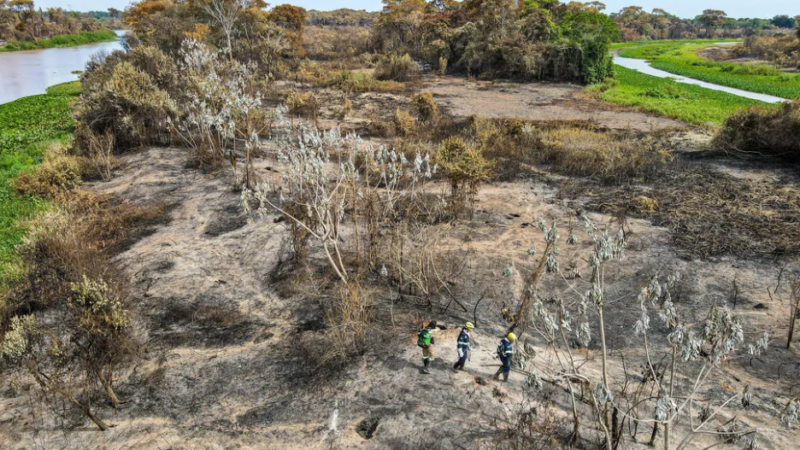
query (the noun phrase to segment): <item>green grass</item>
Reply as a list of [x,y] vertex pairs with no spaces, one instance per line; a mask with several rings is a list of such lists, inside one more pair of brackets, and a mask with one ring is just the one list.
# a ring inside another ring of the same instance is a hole
[[49,87],[46,94],[21,98],[15,101],[0,105],[0,288],[18,273],[17,257],[13,248],[21,242],[25,232],[22,222],[44,207],[46,203],[40,198],[17,196],[10,186],[11,181],[21,172],[32,169],[41,162],[44,148],[52,141],[69,141],[73,124],[70,112],[70,103],[80,92],[80,82],[71,82]]
[[692,124],[720,124],[731,114],[742,108],[755,105],[764,105],[764,103],[722,92],[708,89],[693,85],[678,83],[671,79],[654,77],[637,71],[615,65],[615,79],[587,87],[587,91],[596,95],[599,99],[620,105],[637,107],[649,112]]
[[614,43],[610,45],[610,49],[614,50],[630,48],[639,48],[645,46],[685,45],[686,44],[705,44],[705,46],[716,43],[723,42],[741,42],[741,39],[687,39],[685,40],[669,40],[647,41],[623,42]]
[[800,98],[800,75],[785,73],[768,64],[739,64],[704,59],[698,55],[698,50],[710,46],[708,41],[664,41],[656,43],[638,44],[633,48],[623,48],[619,56],[650,60],[652,67],[672,73],[708,82],[744,90],[786,98]]
[[102,42],[109,42],[117,40],[119,38],[113,30],[100,30],[96,31],[87,31],[74,34],[62,35],[47,39],[40,39],[36,41],[14,41],[10,42],[4,47],[0,48],[0,52],[6,52],[24,50],[31,50],[51,48],[56,48],[73,47],[86,44]]

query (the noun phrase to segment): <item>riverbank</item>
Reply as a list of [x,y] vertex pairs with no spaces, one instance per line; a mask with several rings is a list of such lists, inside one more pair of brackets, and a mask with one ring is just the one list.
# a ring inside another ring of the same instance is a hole
[[619,55],[623,57],[649,60],[652,67],[674,74],[724,86],[788,99],[800,98],[800,74],[785,73],[768,64],[739,64],[723,61],[716,61],[703,58],[697,53],[701,50],[712,46],[720,41],[709,42],[697,41],[658,41],[646,43],[628,43],[624,48],[620,47]]
[[13,180],[21,173],[32,170],[41,163],[46,148],[53,143],[68,143],[71,138],[73,123],[69,104],[80,94],[80,82],[71,82],[49,87],[46,94],[27,97],[5,104],[0,104],[0,289],[9,281],[21,273],[14,249],[22,240],[25,234],[25,228],[21,223],[46,206],[46,201],[38,197],[17,195],[12,187]]
[[74,47],[87,44],[116,41],[119,37],[114,30],[99,30],[97,31],[91,31],[74,34],[62,35],[47,39],[40,39],[37,41],[10,42],[3,47],[0,47],[0,52],[7,52],[27,50],[35,50],[53,48],[61,48]]
[[710,124],[719,125],[731,114],[742,108],[758,105],[764,105],[764,103],[723,92],[688,84],[680,83],[668,78],[660,78],[615,65],[615,79],[589,86],[584,91],[594,98],[621,106],[634,107],[641,110],[695,125],[703,125]]

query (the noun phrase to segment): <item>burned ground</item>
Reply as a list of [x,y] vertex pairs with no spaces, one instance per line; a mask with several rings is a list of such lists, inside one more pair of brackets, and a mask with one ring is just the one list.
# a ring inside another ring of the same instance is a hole
[[[790,245],[775,259],[776,239],[793,241],[798,206],[786,192],[796,192],[797,182],[773,168],[761,169],[768,181],[736,178],[737,163],[723,159],[697,160],[654,182],[623,188],[533,167],[510,180],[488,184],[479,190],[472,216],[430,225],[438,254],[464,266],[448,285],[457,303],[441,297],[427,310],[422,298],[378,290],[380,275],[369,271],[363,283],[376,287],[368,352],[335,367],[318,361],[327,326],[326,306],[333,293],[318,250],[311,253],[313,284],[299,270],[286,269],[278,281],[274,272],[285,257],[286,224],[272,216],[250,223],[240,208],[240,196],[225,173],[209,174],[186,168],[191,155],[179,148],[150,148],[124,156],[119,171],[111,181],[91,183],[91,188],[140,205],[169,204],[167,218],[115,256],[115,262],[128,276],[150,339],[146,359],[119,382],[119,395],[128,400],[115,411],[101,410],[116,427],[102,434],[84,426],[65,434],[52,422],[32,422],[27,385],[13,386],[3,378],[0,420],[0,447],[13,449],[30,448],[37,443],[50,448],[323,448],[338,434],[344,448],[406,449],[475,448],[505,439],[515,423],[524,375],[515,371],[508,386],[485,381],[498,368],[494,347],[507,326],[500,311],[515,302],[523,285],[518,275],[506,278],[500,274],[509,265],[526,272],[535,262],[525,252],[532,243],[545,247],[537,220],[557,220],[565,230],[583,214],[598,224],[616,224],[625,208],[629,245],[625,258],[607,271],[607,341],[614,354],[623,354],[630,366],[612,365],[611,373],[636,372],[643,362],[638,338],[629,331],[639,315],[635,296],[654,274],[679,271],[685,275],[672,299],[691,322],[701,320],[712,305],[727,305],[744,318],[750,342],[766,329],[782,340],[788,323],[786,282],[778,286],[777,274],[797,251]],[[635,113],[584,110],[570,102],[576,87],[564,85],[492,85],[448,78],[429,87],[452,115],[482,114],[542,120],[589,120],[609,129],[630,128],[646,133],[653,127],[673,128],[676,123]],[[793,431],[778,425],[779,411],[797,391],[797,347],[787,351],[774,344],[765,356],[727,361],[702,394],[705,400],[718,402],[749,384],[755,398],[746,415],[761,431],[763,449],[792,448]],[[558,445],[568,432],[563,386],[549,387],[538,416],[555,421],[542,434]],[[435,317],[444,327],[436,333],[438,355],[432,376],[420,375],[420,351],[414,344],[418,324]],[[698,221],[719,239],[703,239],[701,245],[679,237],[696,235],[680,227],[709,203],[731,212],[716,221]],[[474,353],[465,373],[451,373],[460,323],[475,320]],[[387,119],[404,100],[388,96],[372,111],[370,97],[358,96],[348,126],[358,128],[380,111]],[[584,254],[595,244],[580,229],[576,245],[563,248],[560,260],[579,269],[585,277],[573,281],[579,291],[590,287]],[[598,376],[597,341],[574,353],[587,376]],[[540,367],[556,367],[555,356],[532,335],[521,344],[535,351],[534,363]],[[740,210],[749,215],[758,207],[763,221],[733,225],[719,221]],[[639,196],[655,197],[661,207],[645,214],[630,207]],[[255,164],[259,176],[270,179],[279,162],[266,155]],[[666,341],[666,326],[653,320],[653,345],[662,349]],[[564,292],[563,280],[551,275],[542,282],[546,292]],[[323,109],[323,125],[337,123],[329,101]],[[674,197],[679,189],[699,197],[693,204]],[[739,405],[723,414],[721,421],[745,415]],[[727,191],[727,203],[712,203],[707,197]],[[695,441],[700,448],[717,442],[712,436]],[[729,245],[715,252],[707,247],[725,239]],[[693,148],[698,139],[690,137],[682,145]],[[644,448],[642,443],[630,442],[628,448]],[[590,436],[581,446],[594,446]]]

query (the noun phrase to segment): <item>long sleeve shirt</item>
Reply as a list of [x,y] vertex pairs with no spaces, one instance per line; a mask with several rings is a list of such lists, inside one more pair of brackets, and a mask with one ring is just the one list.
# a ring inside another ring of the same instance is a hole
[[457,344],[458,349],[466,350],[470,350],[471,346],[471,339],[469,334],[466,329],[462,329],[462,330],[458,337]]
[[498,355],[503,359],[510,358],[513,353],[513,347],[511,343],[507,338],[503,338],[500,342],[499,347],[498,345],[497,351]]

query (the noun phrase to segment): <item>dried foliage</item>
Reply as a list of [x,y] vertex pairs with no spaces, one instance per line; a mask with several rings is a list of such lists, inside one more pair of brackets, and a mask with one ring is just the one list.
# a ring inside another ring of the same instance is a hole
[[728,117],[716,136],[713,145],[720,151],[740,156],[747,156],[757,158],[771,158],[794,164],[800,164],[800,100],[786,103],[776,107],[754,107],[743,110]]
[[443,141],[436,156],[436,162],[440,165],[449,181],[451,190],[451,204],[453,215],[462,209],[466,200],[473,204],[480,184],[491,180],[492,176],[493,163],[485,159],[480,149],[467,143],[462,138],[455,136]]
[[375,71],[375,77],[379,80],[388,80],[402,82],[407,82],[416,80],[419,76],[419,68],[416,62],[407,54],[400,55],[392,53],[380,61]]
[[783,36],[753,36],[747,37],[743,43],[734,47],[732,50],[733,54],[738,57],[754,57],[761,60],[769,61],[780,67],[791,67],[795,68],[800,67],[800,37],[791,35],[785,35]]
[[410,100],[412,105],[416,108],[418,120],[423,123],[428,123],[435,122],[439,115],[438,106],[431,92],[426,91],[418,93],[412,95]]
[[408,136],[412,134],[415,129],[416,125],[414,118],[408,113],[398,108],[395,112],[394,121],[394,128],[397,135],[402,136]]
[[34,170],[19,174],[12,182],[12,187],[19,193],[23,195],[36,195],[47,198],[53,198],[59,195],[72,190],[80,185],[82,171],[81,162],[78,158],[67,155],[65,149],[59,144],[54,144],[45,149],[44,161]]
[[309,58],[316,60],[327,60],[340,62],[366,53],[369,49],[370,41],[369,29],[365,27],[353,26],[339,26],[335,27],[317,26],[307,26],[305,30],[303,45]]
[[663,147],[656,139],[645,138],[639,139],[582,129],[559,128],[554,130],[541,132],[539,139],[541,143],[540,162],[551,165],[556,171],[576,175],[587,176],[607,182],[620,183],[634,179],[649,180],[672,159],[671,152]]
[[[674,242],[690,256],[702,258],[725,255],[733,255],[741,257],[770,257],[800,253],[800,229],[796,225],[800,220],[800,191],[793,184],[769,183],[734,178],[728,175],[706,169],[687,169],[680,172],[673,172],[655,179],[651,189],[631,188],[620,190],[603,189],[592,192],[595,196],[588,206],[604,212],[626,211],[635,216],[648,217],[655,225],[670,228]],[[642,207],[638,199],[642,194],[658,203],[659,208]]]
[[[559,364],[548,367],[531,365],[529,351],[515,352],[515,363],[529,374],[525,384],[535,389],[546,381],[564,386],[570,400],[574,425],[570,446],[576,443],[581,432],[577,386],[582,393],[588,391],[592,419],[604,437],[605,448],[613,448],[623,442],[626,423],[633,427],[633,435],[642,424],[653,424],[651,443],[653,445],[659,425],[664,429],[663,449],[669,450],[677,425],[694,417],[695,408],[703,407],[699,399],[710,374],[721,367],[724,362],[735,357],[745,338],[742,320],[724,306],[713,305],[705,317],[695,323],[690,322],[691,313],[685,315],[671,297],[681,280],[679,272],[665,277],[654,274],[649,281],[635,289],[641,314],[632,326],[633,333],[641,339],[643,358],[642,376],[630,374],[623,360],[623,374],[613,374],[608,370],[614,357],[607,346],[605,313],[606,301],[606,267],[613,261],[623,259],[627,243],[621,228],[614,236],[609,229],[601,230],[584,217],[583,225],[594,244],[586,259],[591,276],[587,279],[568,278],[558,261],[562,242],[555,220],[550,228],[540,219],[539,226],[547,245],[534,268],[525,268],[525,284],[517,310],[511,317],[512,329],[518,336],[525,332],[542,341],[554,353]],[[594,338],[593,329],[598,329],[602,373],[590,375],[582,373],[574,355],[575,342],[587,347]],[[733,395],[685,432],[677,448],[681,448],[715,425],[712,418],[734,401],[748,398],[746,393]],[[668,330],[666,346],[655,346],[648,338],[654,313]],[[756,432],[748,426],[717,428],[717,433],[726,440],[736,440]],[[766,333],[746,350],[752,356],[762,355],[767,349],[770,336]],[[547,288],[541,281],[550,275],[567,287]],[[574,230],[570,228],[565,245],[575,245]],[[590,309],[596,311],[597,327],[590,327]],[[660,353],[666,365],[655,364]],[[507,269],[503,275],[511,276],[515,269]],[[584,393],[581,403],[587,400]]]
[[164,143],[168,138],[167,121],[179,114],[173,97],[177,84],[177,70],[172,60],[155,48],[140,47],[129,53],[116,52],[104,60],[96,60],[89,63],[82,79],[83,93],[73,109],[78,124],[75,140],[75,147],[80,154],[86,155],[93,151],[93,140],[111,133],[114,137],[115,152],[153,143]]
[[31,226],[31,232],[21,250],[27,270],[27,278],[11,290],[0,312],[0,328],[3,332],[2,343],[2,363],[19,370],[20,375],[31,377],[50,402],[67,401],[104,431],[108,426],[95,412],[94,399],[102,397],[115,407],[120,403],[113,386],[122,371],[141,356],[143,336],[131,311],[130,299],[126,292],[125,280],[109,261],[112,252],[125,243],[137,229],[160,216],[161,209],[144,209],[114,203],[90,194],[74,194],[70,201],[38,218]]

